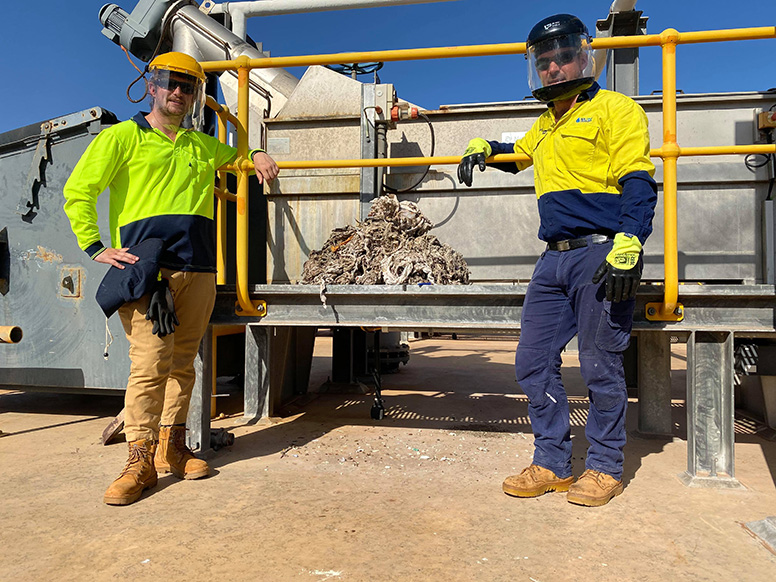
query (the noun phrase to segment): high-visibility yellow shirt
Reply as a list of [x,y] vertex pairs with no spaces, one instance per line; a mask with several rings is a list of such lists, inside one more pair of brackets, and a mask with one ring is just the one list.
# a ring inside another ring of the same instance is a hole
[[556,122],[552,107],[542,114],[523,138],[512,144],[489,142],[494,153],[524,153],[531,159],[514,163],[492,164],[500,169],[514,172],[534,165],[534,178],[541,222],[539,238],[548,242],[580,237],[595,233],[614,236],[618,231],[636,235],[643,243],[652,231],[651,223],[657,198],[653,164],[649,156],[650,144],[646,115],[641,107],[630,98],[619,93],[604,90],[596,84],[580,94],[574,106]]
[[148,238],[161,238],[166,243],[159,265],[180,270],[215,272],[214,181],[217,168],[236,159],[237,150],[208,135],[193,130],[179,129],[174,141],[159,130],[151,127],[141,112],[133,118],[105,129],[93,140],[75,167],[64,188],[65,209],[80,247],[93,258],[106,248],[101,241],[97,224],[96,200],[106,188],[110,188],[110,222],[111,243],[114,248],[130,247]]

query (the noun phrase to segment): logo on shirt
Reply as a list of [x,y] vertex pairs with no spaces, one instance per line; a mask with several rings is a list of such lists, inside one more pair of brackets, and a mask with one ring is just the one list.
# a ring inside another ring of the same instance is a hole
[[592,121],[592,117],[580,117],[576,119],[576,123],[587,123]]

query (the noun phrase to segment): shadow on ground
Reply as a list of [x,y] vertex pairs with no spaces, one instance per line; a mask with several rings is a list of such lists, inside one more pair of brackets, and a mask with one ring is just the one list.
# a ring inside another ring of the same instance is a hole
[[[209,455],[209,462],[216,469],[238,461],[271,455],[301,446],[342,426],[372,426],[494,433],[531,434],[527,401],[515,381],[512,361],[516,342],[507,340],[481,341],[458,341],[433,339],[413,342],[410,363],[395,373],[381,376],[387,417],[380,422],[369,418],[374,395],[325,393],[317,392],[331,373],[330,351],[317,349],[312,368],[309,393],[286,405],[272,424],[238,438],[234,446]],[[4,413],[32,413],[44,415],[45,422],[3,435],[10,440],[53,428],[104,418],[108,422],[123,406],[123,396],[95,394],[91,395],[14,391],[0,391],[0,431]],[[574,474],[583,472],[587,443],[584,432],[588,405],[585,387],[573,354],[564,354],[563,378],[569,395]],[[626,447],[623,479],[627,484],[637,472],[646,456],[661,452],[670,439],[645,438],[637,433],[638,401],[631,398],[627,417],[628,443]],[[242,389],[234,384],[219,384],[218,410],[237,427],[241,426]],[[686,412],[683,399],[684,370],[673,370],[674,399],[672,406],[673,437],[686,441]],[[762,444],[773,439],[773,431],[765,432],[756,423],[740,421],[736,423],[736,442]],[[773,480],[776,484],[776,446],[762,446]],[[680,353],[674,359],[683,362]]]

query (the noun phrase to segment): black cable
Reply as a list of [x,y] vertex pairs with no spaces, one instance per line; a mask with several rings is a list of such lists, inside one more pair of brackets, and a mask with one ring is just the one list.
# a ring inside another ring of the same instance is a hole
[[[429,171],[431,166],[427,166],[425,171],[419,180],[409,188],[403,189],[395,189],[383,183],[383,189],[388,192],[395,194],[400,194],[408,192],[414,189],[422,183],[426,177]],[[428,117],[424,113],[420,112],[418,117],[422,117],[427,123],[430,129],[431,141],[431,151],[428,157],[433,157],[435,149],[435,134],[433,126]]]
[[[745,158],[744,162],[746,167],[751,171],[754,172],[758,169],[773,163],[774,158],[773,154],[748,154]],[[772,196],[774,187],[774,182],[776,181],[776,177],[769,178],[769,185],[766,197],[768,201],[772,200]],[[761,156],[764,160],[760,163],[756,163],[750,160],[756,156]],[[769,144],[773,143],[771,133],[768,133],[767,141]]]
[[[758,169],[773,163],[776,162],[776,157],[770,153],[768,154],[748,154],[745,158],[744,162],[746,167],[751,171],[754,172]],[[769,185],[766,197],[767,202],[773,199],[772,198],[774,187],[774,182],[776,182],[776,176],[769,179]],[[773,144],[773,130],[766,132],[766,142],[769,144]],[[757,156],[760,156],[764,159],[759,163],[753,161]],[[773,111],[776,106],[775,102],[767,111]]]

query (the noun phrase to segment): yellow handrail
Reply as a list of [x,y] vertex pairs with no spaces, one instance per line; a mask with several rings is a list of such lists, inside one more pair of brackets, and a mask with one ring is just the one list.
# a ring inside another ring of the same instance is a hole
[[[307,160],[281,161],[276,162],[280,169],[330,169],[353,168],[384,167],[436,166],[447,165],[458,165],[462,156],[451,156],[353,159]],[[723,146],[685,147],[679,148],[679,157],[685,157],[723,155],[764,154],[776,153],[776,145],[754,145]],[[511,162],[530,159],[524,154],[496,154],[485,159],[489,163]],[[662,158],[664,154],[663,148],[654,148],[650,150],[650,157]],[[233,171],[237,171],[237,166],[233,164],[227,164],[221,169]],[[247,167],[252,170],[253,164],[248,162]]]
[[[458,46],[342,53],[249,59],[247,66],[251,68],[273,68],[350,63],[387,62],[449,58],[499,56],[526,53],[526,43],[503,43],[498,44]],[[753,28],[678,33],[677,44],[742,40],[765,39],[776,36],[776,26]],[[653,46],[663,45],[663,34],[654,35],[622,36],[594,39],[591,46],[595,49],[602,49]],[[201,62],[204,72],[219,72],[236,68],[236,60]]]
[[[683,319],[683,307],[678,301],[677,199],[677,160],[681,156],[725,155],[751,153],[776,153],[776,146],[764,145],[696,147],[680,148],[677,139],[676,110],[676,46],[680,44],[776,38],[776,26],[692,32],[679,32],[674,29],[668,29],[657,35],[624,36],[594,39],[592,45],[594,49],[661,46],[663,55],[663,142],[661,148],[651,150],[650,155],[663,158],[664,262],[665,293],[663,303],[647,304],[647,319],[663,321],[677,321]],[[353,63],[378,62],[523,54],[527,51],[524,43],[499,44],[425,48],[252,59],[244,55],[234,60],[202,62],[202,67],[207,73],[238,69],[238,151],[236,163],[221,168],[235,171],[238,176],[237,212],[237,293],[240,313],[247,315],[264,314],[261,302],[251,302],[247,291],[248,243],[247,222],[248,218],[247,175],[254,165],[247,159],[248,95],[248,74],[251,69]],[[286,169],[444,165],[458,164],[461,156],[439,156],[424,158],[327,160],[278,162],[279,168]],[[489,161],[514,161],[528,158],[518,154],[504,154],[491,157]]]

